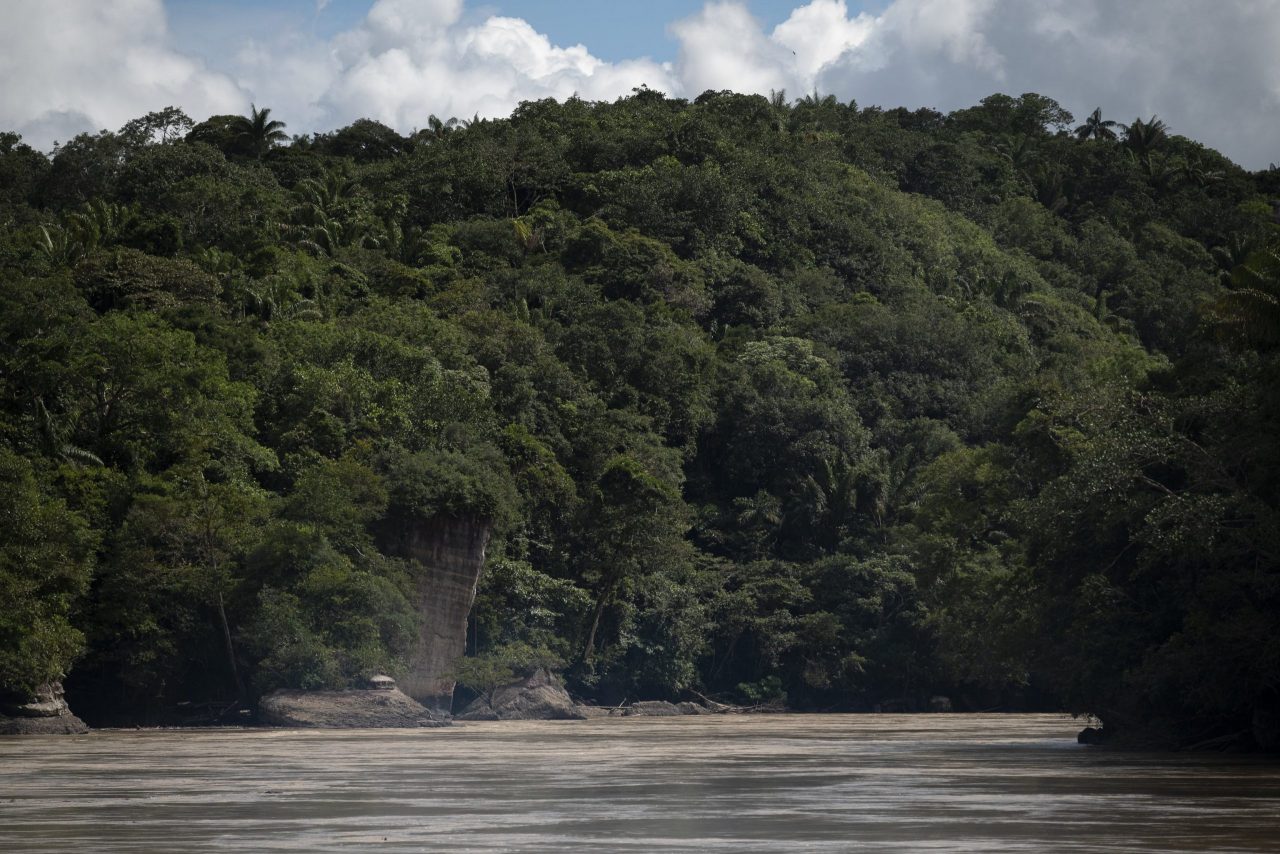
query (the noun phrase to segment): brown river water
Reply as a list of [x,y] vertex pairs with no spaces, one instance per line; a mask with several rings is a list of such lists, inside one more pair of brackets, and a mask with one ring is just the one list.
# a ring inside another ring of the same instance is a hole
[[1075,745],[1081,722],[1050,715],[780,715],[467,724],[444,730],[266,730],[100,731],[85,737],[0,739],[0,852],[661,851],[713,852],[838,851],[1280,851],[1280,763],[1237,756],[1108,752]]

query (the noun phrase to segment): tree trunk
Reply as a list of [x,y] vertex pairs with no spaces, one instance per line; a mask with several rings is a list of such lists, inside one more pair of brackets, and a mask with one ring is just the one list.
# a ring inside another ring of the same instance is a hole
[[221,592],[218,592],[218,611],[223,631],[227,654],[237,693],[236,699],[238,704],[243,703],[246,693],[244,685],[240,676],[236,662],[232,638],[225,610],[224,600]]
[[583,662],[589,665],[592,660],[597,632],[604,608],[612,597],[612,593],[617,585],[617,579],[609,579],[602,588],[597,600],[592,622],[584,648],[583,657]]
[[605,596],[603,591],[597,601],[592,622],[584,648],[583,657],[584,663],[590,664],[592,657],[595,639],[605,602]]

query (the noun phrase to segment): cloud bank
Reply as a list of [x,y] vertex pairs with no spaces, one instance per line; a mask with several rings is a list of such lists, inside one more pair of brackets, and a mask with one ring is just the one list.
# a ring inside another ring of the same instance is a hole
[[118,127],[130,119],[174,103],[195,115],[237,110],[247,101],[246,94],[229,75],[209,70],[202,61],[171,49],[162,0],[5,0],[3,25],[0,29],[0,127],[17,130],[42,147],[80,131]]
[[612,63],[594,56],[586,45],[557,46],[525,20],[507,17],[477,18],[462,0],[377,0],[357,26],[328,40],[293,31],[244,39],[237,49],[209,62],[174,49],[161,0],[8,0],[8,25],[0,34],[0,127],[14,128],[43,148],[76,132],[107,127],[173,103],[199,119],[216,112],[244,112],[251,101],[272,107],[294,132],[333,129],[360,117],[374,118],[405,132],[424,125],[428,116],[504,116],[521,101],[548,98],[614,99],[641,85],[686,98],[711,88],[756,92],[785,89],[794,96],[815,90],[862,104],[957,109],[994,92],[1047,94],[1082,116],[1098,105],[1110,117],[1125,120],[1157,113],[1176,131],[1212,144],[1250,168],[1280,161],[1280,7],[1274,0],[1036,0],[892,0],[877,14],[855,13],[844,0],[810,0],[769,31],[737,0],[717,0],[668,27],[678,51],[670,63],[642,57]]

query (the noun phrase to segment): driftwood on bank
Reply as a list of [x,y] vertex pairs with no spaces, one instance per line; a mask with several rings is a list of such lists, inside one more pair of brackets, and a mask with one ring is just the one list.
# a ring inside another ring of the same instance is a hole
[[778,713],[788,711],[784,705],[777,701],[747,705],[724,704],[711,699],[692,688],[688,692],[698,697],[710,712],[718,714],[745,714]]

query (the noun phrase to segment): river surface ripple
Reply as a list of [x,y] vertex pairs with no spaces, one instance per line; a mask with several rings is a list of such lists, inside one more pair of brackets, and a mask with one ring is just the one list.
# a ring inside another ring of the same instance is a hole
[[633,851],[744,852],[805,851],[1280,851],[1280,764],[1244,757],[1106,752],[1075,745],[1079,721],[1049,715],[783,715],[466,724],[445,730],[274,730],[100,731],[84,737],[13,738],[0,741],[0,852],[26,852]]

